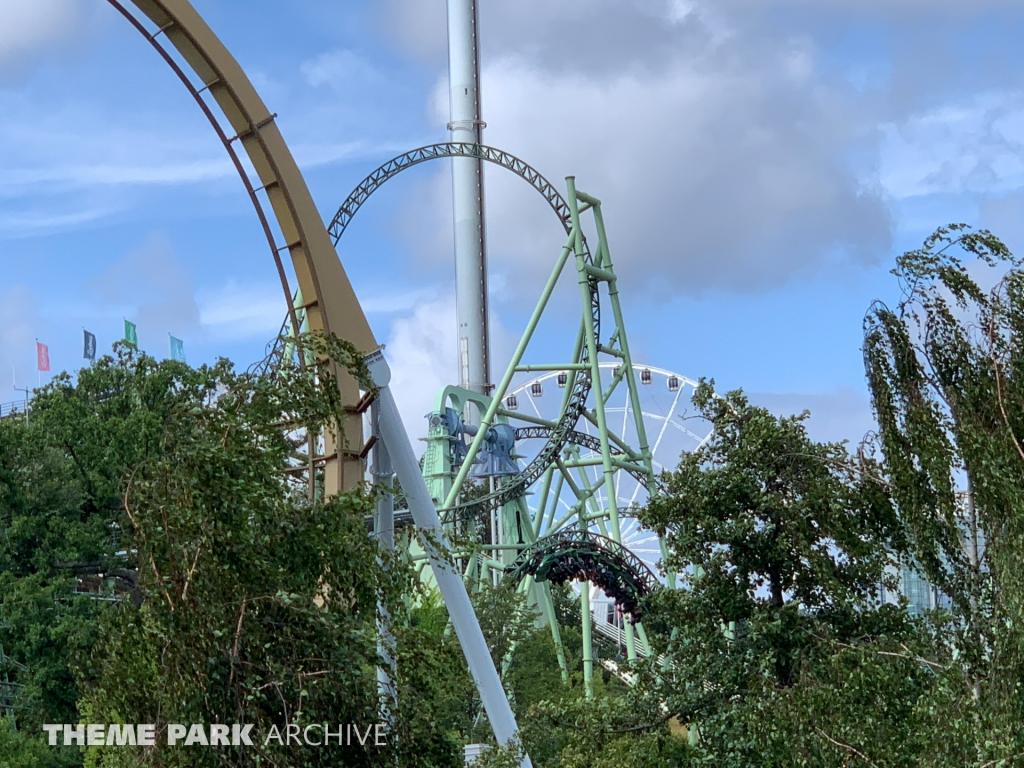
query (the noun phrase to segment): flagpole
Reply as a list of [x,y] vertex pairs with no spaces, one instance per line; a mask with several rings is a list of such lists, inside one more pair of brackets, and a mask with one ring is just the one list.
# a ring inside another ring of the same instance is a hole
[[14,391],[21,392],[25,394],[26,398],[26,404],[27,404],[31,390],[28,388],[20,388],[17,386],[16,375],[16,368],[12,365],[12,384]]
[[12,383],[14,391],[23,392],[25,395],[25,419],[27,423],[29,421],[28,408],[30,400],[30,396],[31,390],[27,388],[18,388],[16,378],[16,368],[12,365]]

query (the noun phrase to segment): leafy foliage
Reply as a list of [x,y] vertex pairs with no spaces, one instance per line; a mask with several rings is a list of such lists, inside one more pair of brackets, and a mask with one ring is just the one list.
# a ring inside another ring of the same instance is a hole
[[[64,375],[36,396],[30,422],[1,421],[0,453],[5,524],[3,577],[11,586],[2,603],[10,620],[8,654],[18,653],[34,677],[47,673],[34,689],[27,684],[26,728],[39,722],[156,722],[159,744],[168,723],[253,723],[255,735],[286,723],[378,723],[376,624],[378,603],[400,616],[414,587],[411,572],[367,535],[365,522],[372,500],[359,492],[314,502],[286,471],[295,448],[289,427],[337,423],[343,406],[324,366],[317,374],[285,368],[272,377],[235,373],[227,361],[197,369],[122,349],[80,373],[77,384]],[[410,680],[430,678],[437,659],[400,646],[403,697],[389,747],[308,748],[304,746],[228,748],[88,749],[88,766],[367,765],[455,766],[462,758],[432,698],[417,698]],[[105,572],[128,571],[134,599],[102,600],[70,594],[71,574],[83,565]],[[69,750],[47,749],[41,765],[61,765]],[[22,737],[4,742],[28,754]],[[50,690],[64,683],[63,699]]]
[[[1024,280],[1019,262],[993,234],[961,224],[938,229],[920,248],[901,256],[894,271],[904,288],[904,297],[894,310],[877,303],[865,318],[865,359],[882,448],[894,498],[908,527],[912,552],[923,571],[952,601],[951,643],[959,676],[948,680],[947,706],[967,716],[954,721],[955,740],[979,763],[1024,755],[1024,571],[1021,567],[1024,538]],[[980,286],[994,267],[1009,268],[989,292]]]
[[[779,418],[749,403],[740,391],[717,397],[709,383],[701,382],[693,402],[713,425],[713,437],[666,476],[667,494],[654,498],[642,513],[644,522],[665,533],[670,553],[668,564],[687,574],[684,590],[662,590],[651,599],[647,614],[656,654],[664,654],[665,667],[648,669],[668,707],[681,721],[697,725],[699,760],[718,766],[778,765],[793,766],[845,765],[858,754],[867,765],[896,744],[913,744],[914,703],[926,690],[932,674],[907,615],[896,606],[880,606],[877,594],[904,540],[877,463],[864,453],[850,455],[844,444],[818,444],[807,438],[802,416]],[[914,764],[887,758],[885,765]]]

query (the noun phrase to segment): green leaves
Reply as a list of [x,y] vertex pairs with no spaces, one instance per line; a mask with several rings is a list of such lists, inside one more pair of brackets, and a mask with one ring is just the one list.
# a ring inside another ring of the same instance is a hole
[[[174,362],[158,362],[125,346],[81,372],[77,382],[61,376],[36,396],[30,422],[0,420],[0,585],[2,589],[1,639],[7,652],[29,669],[22,673],[28,708],[19,718],[35,737],[39,722],[123,722],[155,723],[160,734],[167,723],[253,723],[257,732],[288,723],[357,723],[364,727],[380,721],[376,668],[378,605],[400,620],[416,581],[408,567],[366,533],[373,498],[359,491],[310,502],[306,485],[291,479],[296,430],[338,423],[344,408],[331,374],[335,361],[359,374],[354,348],[334,339],[309,338],[311,347],[336,356],[302,369],[285,367],[267,376],[236,372],[228,361],[196,369]],[[292,746],[276,750],[90,750],[86,760],[92,768],[189,765],[393,765],[395,751],[381,748],[320,749]],[[418,716],[400,718],[392,738],[403,766],[457,766],[458,750],[443,727],[438,703],[407,688],[401,706]],[[103,600],[69,594],[75,576],[85,568],[95,573],[125,572],[133,599]],[[413,678],[437,666],[430,654],[412,654],[403,660],[403,674]],[[45,766],[63,764],[63,752],[50,749]],[[72,749],[72,764],[81,764],[82,756]]]
[[[942,640],[956,652],[953,675],[943,681],[935,711],[952,711],[951,729],[958,737],[948,754],[991,763],[1024,752],[1020,723],[1024,715],[1024,692],[1019,671],[1024,663],[1024,638],[1019,617],[1024,615],[1024,583],[1020,558],[1024,547],[1024,373],[1024,283],[1018,259],[991,233],[954,225],[937,230],[918,250],[902,255],[896,269],[906,293],[895,311],[875,304],[865,319],[865,358],[873,405],[879,422],[879,440],[897,507],[906,525],[911,553],[930,581],[952,598],[952,619]],[[993,267],[1009,270],[1002,275],[990,273]]]
[[745,619],[753,606],[766,601],[778,609],[791,600],[808,610],[840,607],[862,601],[876,591],[898,532],[897,520],[883,485],[879,484],[880,468],[868,456],[851,456],[842,444],[817,444],[808,439],[802,422],[806,415],[779,419],[749,404],[740,391],[715,398],[705,382],[695,396],[695,402],[714,427],[712,439],[698,451],[683,457],[677,470],[666,477],[669,494],[653,499],[643,514],[644,522],[668,534],[672,564],[680,570],[699,569],[700,575],[691,581],[694,588],[714,591],[725,622]]
[[[666,534],[672,565],[687,576],[684,588],[656,593],[645,614],[656,652],[667,660],[657,686],[668,710],[700,731],[696,752],[715,766],[781,765],[796,766],[842,765],[857,753],[883,754],[892,744],[908,743],[914,720],[894,707],[873,718],[852,715],[866,703],[869,680],[872,700],[888,703],[913,702],[922,694],[927,665],[887,655],[915,636],[904,612],[877,604],[878,588],[887,580],[903,543],[902,530],[889,496],[883,469],[865,452],[850,454],[844,444],[821,444],[808,439],[803,423],[808,414],[780,418],[750,404],[740,391],[716,396],[710,383],[702,382],[693,401],[715,429],[710,440],[665,477],[668,493],[653,499],[641,513],[644,522]],[[898,758],[880,764],[903,765]]]

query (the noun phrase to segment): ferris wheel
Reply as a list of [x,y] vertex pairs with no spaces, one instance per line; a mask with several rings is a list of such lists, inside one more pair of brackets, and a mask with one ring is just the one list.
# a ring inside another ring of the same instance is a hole
[[[698,382],[683,375],[657,367],[633,364],[634,378],[640,385],[637,389],[639,410],[649,447],[653,472],[656,477],[675,467],[683,453],[695,451],[707,441],[711,434],[710,423],[691,412],[691,399]],[[636,508],[645,504],[650,494],[645,482],[621,467],[615,474],[611,492],[605,483],[594,493],[587,527],[607,536],[607,526],[594,511],[609,509],[609,493],[614,495],[619,515],[620,544],[641,560],[663,583],[666,575],[661,565],[662,550],[656,533],[642,526],[635,514]],[[551,371],[521,383],[505,397],[505,409],[547,421],[556,419],[561,393],[569,383],[566,372]],[[580,527],[579,515],[573,509],[578,499],[565,480],[555,489],[550,489],[544,501],[538,488],[526,496],[532,518],[542,517],[539,536],[547,536],[562,529]],[[641,442],[633,402],[627,389],[617,389],[604,405],[609,427],[624,445],[637,448]],[[601,479],[597,428],[590,422],[582,418],[577,429],[591,439],[583,445],[568,446],[564,453],[579,455],[573,471],[579,486],[594,487]],[[519,456],[528,463],[540,447],[527,427],[516,431],[524,437],[516,446]],[[619,371],[620,364],[606,361],[599,364],[604,387]],[[603,596],[598,587],[592,586],[592,599],[601,603]]]

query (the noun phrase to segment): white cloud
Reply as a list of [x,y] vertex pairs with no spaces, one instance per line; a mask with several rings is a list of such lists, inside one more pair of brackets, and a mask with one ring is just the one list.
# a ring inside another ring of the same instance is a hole
[[335,163],[382,159],[404,153],[409,147],[432,143],[430,140],[416,140],[375,143],[364,139],[346,142],[334,142],[327,140],[320,142],[298,142],[289,144],[300,168],[311,168]]
[[[821,92],[806,73],[805,51],[789,51],[769,61],[707,67],[681,61],[659,73],[621,73],[600,81],[570,73],[558,76],[510,58],[484,69],[490,129],[486,140],[527,159],[551,179],[574,173],[579,187],[602,199],[616,264],[624,281],[667,295],[717,289],[748,291],[769,289],[797,274],[813,271],[836,256],[856,262],[876,259],[889,243],[889,217],[884,204],[841,159],[862,129],[841,99]],[[506,192],[516,182],[497,178],[488,190],[489,235],[495,260],[520,269],[534,259],[537,236],[524,226]],[[541,263],[549,265],[552,243],[544,252]]]
[[[165,340],[164,334],[170,332],[179,337],[199,327],[201,314],[195,295],[194,281],[190,271],[176,259],[170,239],[164,232],[153,232],[138,246],[128,251],[124,257],[110,266],[103,274],[93,280],[97,297],[103,302],[125,308],[128,319],[135,321],[139,327],[140,345],[158,348]],[[147,339],[161,338],[161,344],[151,343]]]
[[80,210],[65,212],[50,210],[37,210],[0,214],[0,234],[9,237],[33,236],[58,230],[69,229],[100,219],[113,213],[116,209],[91,207]]
[[362,89],[379,85],[387,81],[385,76],[364,57],[354,51],[346,49],[336,49],[322,54],[303,63],[300,69],[308,84],[314,87],[326,85],[339,90],[349,89],[356,87]]
[[232,165],[211,132],[176,131],[167,126],[163,115],[137,113],[125,119],[113,119],[108,115],[98,113],[94,104],[84,102],[55,111],[31,100],[30,93],[0,93],[0,163],[5,168],[0,185],[0,195],[11,196],[40,192],[47,194],[105,186],[158,185],[193,183],[229,177],[234,174]]
[[279,332],[286,315],[286,304],[283,292],[279,286],[265,285],[240,285],[232,280],[217,290],[200,292],[199,297],[199,318],[205,333],[210,339],[221,342],[256,339],[260,338],[270,340]]
[[435,300],[416,303],[410,316],[398,318],[392,324],[385,351],[392,372],[391,387],[403,419],[417,454],[422,453],[423,445],[417,438],[426,434],[424,416],[433,410],[435,398],[440,387],[453,383],[456,373],[456,319],[454,297],[446,296]]
[[224,159],[186,160],[163,163],[129,164],[124,165],[101,162],[94,164],[73,164],[40,168],[13,169],[6,172],[2,186],[17,192],[29,187],[44,186],[64,189],[105,185],[158,185],[191,183],[227,177],[235,173],[231,162],[225,157]]
[[[391,386],[405,425],[418,455],[423,451],[423,443],[418,439],[426,435],[425,416],[434,409],[436,396],[442,387],[458,383],[455,298],[451,293],[417,300],[407,313],[394,318],[386,335],[385,354],[392,371]],[[505,371],[519,337],[519,332],[509,330],[492,307],[489,323],[492,380],[498,381]],[[371,299],[363,302],[364,308],[379,302]]]
[[[580,188],[601,198],[620,280],[657,297],[714,290],[762,291],[835,263],[870,264],[885,255],[890,243],[890,215],[875,179],[870,148],[877,145],[877,126],[855,87],[827,73],[810,38],[772,35],[707,21],[706,3],[697,12],[672,15],[672,4],[600,0],[573,3],[531,1],[499,2],[481,8],[483,115],[488,124],[484,140],[522,157],[561,187],[560,177],[574,173]],[[492,265],[515,281],[535,286],[561,243],[549,211],[525,212],[515,178],[488,170],[488,237]],[[448,118],[443,80],[433,91],[434,120],[440,125]],[[867,146],[867,161],[855,166],[852,155]],[[433,242],[429,231],[419,239]]]
[[963,103],[952,103],[911,116],[900,123],[885,125],[881,156],[881,181],[889,194],[896,198],[937,193],[979,192],[987,195],[1005,194],[1024,185],[1024,99],[1019,92],[982,93]]
[[788,416],[798,414],[805,410],[810,411],[810,418],[805,422],[809,436],[815,440],[825,442],[849,441],[852,448],[858,445],[868,432],[877,428],[871,411],[870,402],[867,395],[850,387],[840,387],[830,391],[811,393],[747,393],[751,403],[767,408],[777,416]]
[[81,7],[79,0],[1,0],[0,5],[0,62],[8,63],[73,34],[80,21]]
[[[269,340],[276,337],[286,319],[286,303],[279,285],[270,283],[254,284],[239,283],[233,279],[215,289],[200,290],[197,295],[203,337],[211,341],[222,342]],[[422,323],[415,319],[422,313],[435,313],[438,305],[437,291],[430,287],[408,291],[369,294],[359,299],[363,312],[370,315],[401,316],[390,328],[393,335],[401,328],[400,336],[403,341],[409,338],[406,326],[411,311],[415,326],[422,329]]]
[[918,18],[922,16],[934,18],[939,13],[952,16],[972,15],[985,10],[994,9],[1020,9],[1020,0],[830,0],[827,5],[815,0],[717,0],[721,5],[741,12],[753,9],[762,10],[776,10],[795,7],[811,8],[833,14],[853,11],[859,15],[883,13],[888,16],[897,16],[903,18]]
[[381,293],[365,296],[360,301],[363,311],[368,314],[386,314],[411,311],[426,303],[437,301],[437,290],[428,287],[403,292]]

